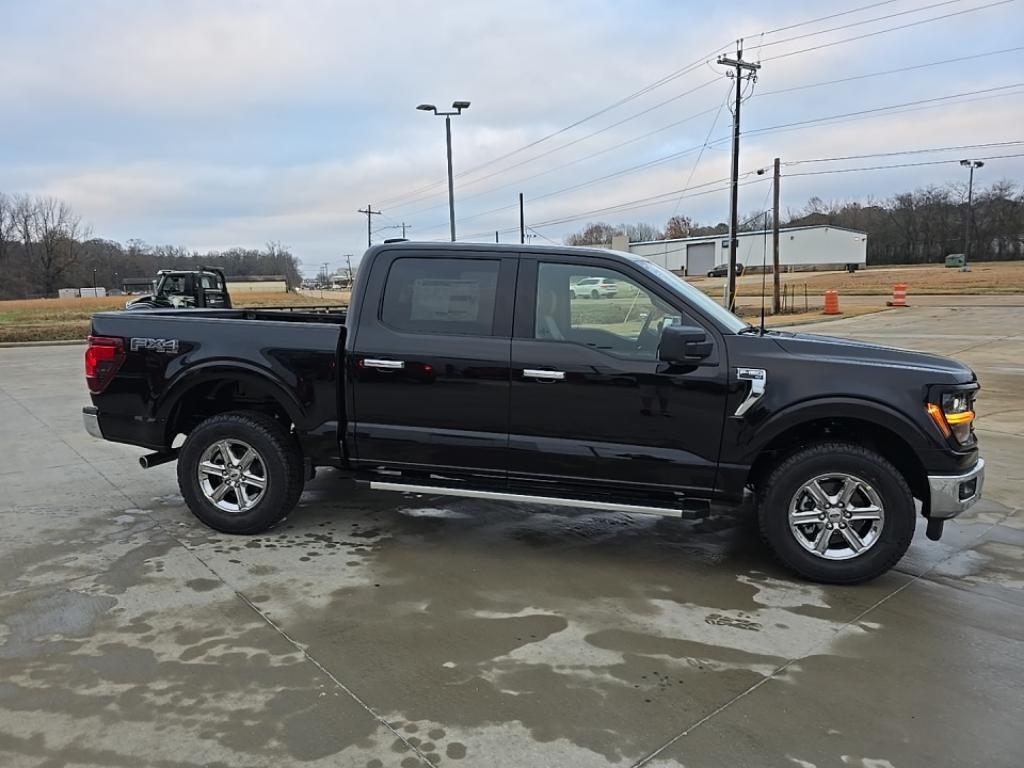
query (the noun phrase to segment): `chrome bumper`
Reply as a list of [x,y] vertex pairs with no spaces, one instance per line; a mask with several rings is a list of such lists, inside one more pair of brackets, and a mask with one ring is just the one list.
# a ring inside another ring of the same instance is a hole
[[94,406],[88,406],[83,408],[83,419],[86,432],[93,437],[100,439],[104,439],[98,420],[98,409]]
[[952,476],[942,475],[929,475],[930,499],[929,517],[935,519],[946,519],[955,517],[969,508],[981,498],[985,463],[983,459],[979,458],[977,464],[967,473]]

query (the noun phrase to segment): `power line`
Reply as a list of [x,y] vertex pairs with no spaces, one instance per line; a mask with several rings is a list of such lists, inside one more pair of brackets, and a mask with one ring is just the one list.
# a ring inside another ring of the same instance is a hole
[[766,62],[810,52],[880,35],[929,23],[1015,2],[1017,0],[999,0],[988,4],[945,14],[859,35],[794,51],[786,52],[762,60]]
[[[841,173],[881,170],[888,169],[927,166],[960,163],[960,158],[952,159],[906,163],[847,168],[831,169],[816,171],[806,171],[787,174],[787,177],[822,175]],[[996,155],[976,158],[980,160],[988,160],[1024,157],[1024,153]]]
[[1008,146],[1024,144],[1024,140],[959,145],[943,147],[923,148],[908,150],[821,158],[790,161],[782,162],[783,166],[793,166],[805,164],[852,160],[927,153]]
[[936,66],[961,62],[994,55],[999,55],[1024,50],[1024,45],[1011,48],[985,52],[971,55],[914,65],[893,69],[817,82],[798,85],[790,87],[759,92],[757,98],[825,86],[832,85],[875,77],[894,74]]
[[897,108],[927,104],[986,93],[991,93],[1024,86],[1024,81],[1005,85],[930,98],[844,113],[839,113],[835,115],[753,129],[746,131],[747,135],[766,133],[782,129],[840,119],[881,112]]
[[833,32],[879,21],[920,12],[931,9],[963,2],[963,0],[941,0],[941,1],[918,7],[841,25],[822,30],[800,34],[790,37],[763,43],[759,43],[759,49],[786,43],[805,38]]
[[[529,149],[646,94],[663,85],[687,74],[707,63],[710,58],[727,46],[722,46],[697,60],[653,82],[617,101],[570,124],[495,158],[467,169],[457,175],[462,178]],[[795,51],[786,52],[769,58],[765,61],[796,55],[882,34],[1009,3],[1015,0],[1000,0],[992,3],[876,31]],[[877,2],[833,14],[762,32],[762,36],[838,17],[889,4],[888,2]],[[384,200],[383,204],[393,204],[402,201],[404,205],[413,198],[423,199],[422,195],[444,184],[441,180]],[[875,18],[874,21],[922,10],[947,3],[938,3],[931,6],[926,6],[916,9]]]
[[[830,115],[807,120],[794,124],[785,124],[746,131],[746,135],[758,135],[798,128],[804,128],[823,122],[833,122],[838,123],[867,116],[880,116],[880,112],[897,109],[904,111],[933,108],[943,101],[979,93],[988,93],[1024,85],[1020,83],[928,99],[901,103],[836,115]],[[693,147],[591,179],[531,198],[535,200],[545,199],[603,181],[657,165],[697,151],[729,141],[730,136],[723,136],[712,141],[707,141],[698,147]],[[460,219],[460,221],[468,221],[514,208],[516,203],[495,208]],[[684,193],[690,188],[688,180],[688,184],[676,193]],[[697,186],[699,188],[715,182],[708,182]],[[741,175],[745,178],[753,172],[749,172]],[[424,229],[429,230],[436,227],[432,225]],[[901,109],[909,106],[912,109]],[[790,161],[790,165],[798,161]],[[690,179],[694,175],[691,170]]]
[[[457,175],[462,178],[529,149],[564,133],[597,117],[636,99],[703,66],[707,60],[728,46],[723,45],[711,51],[706,55],[626,96],[611,104],[550,133],[497,157],[469,168]],[[383,203],[392,205],[411,196],[414,196],[447,182],[441,181],[422,187],[417,190],[384,200]]]
[[[876,2],[856,8],[845,11],[839,12],[798,23],[777,28],[758,33],[762,35],[767,35],[796,28],[823,21],[825,21],[877,7],[888,5],[902,0],[884,0],[881,2]],[[747,37],[753,37],[757,35],[751,35]]]
[[683,188],[683,194],[680,195],[673,210],[672,217],[676,215],[685,193],[690,187],[694,175],[703,157],[704,151],[708,148],[712,134],[716,126],[722,110],[728,102],[730,93],[727,93],[725,98],[720,105],[716,112],[693,166],[692,166],[686,182]]
[[[714,106],[670,124],[576,159],[515,180],[472,195],[462,197],[463,200],[471,200],[511,186],[520,184],[593,158],[638,141],[715,111]],[[987,52],[957,58],[925,63],[902,68],[801,85],[773,91],[761,91],[758,97],[833,84],[872,77],[894,74],[910,70],[934,66],[1020,50],[1024,50],[1024,45],[1019,47]],[[439,205],[409,213],[409,216],[414,216],[443,206]],[[480,181],[503,172],[503,170],[477,180]],[[671,159],[686,153],[677,153],[664,159]],[[528,160],[516,165],[526,164],[532,160]],[[696,161],[699,162],[702,157],[703,151]],[[597,134],[589,134],[581,140]],[[499,208],[494,211],[504,210],[504,208]],[[707,141],[703,147],[709,146]],[[822,120],[831,118],[816,118]],[[550,150],[547,154],[557,150]],[[905,103],[898,106],[907,106]]]
[[[672,97],[602,128],[536,155],[462,184],[463,189],[496,176],[501,175],[515,168],[528,164],[574,145],[581,143],[610,130],[686,96],[690,95],[719,81],[717,77]],[[402,205],[407,205],[433,197],[440,193],[436,192],[405,201]],[[684,122],[695,117],[691,116],[675,124]],[[471,198],[459,197],[464,200]]]

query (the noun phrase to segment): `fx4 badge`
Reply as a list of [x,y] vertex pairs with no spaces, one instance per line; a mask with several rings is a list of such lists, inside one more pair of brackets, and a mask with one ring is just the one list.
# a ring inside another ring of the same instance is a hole
[[136,338],[134,337],[130,339],[130,348],[133,352],[146,350],[169,354],[177,354],[179,349],[179,343],[177,339],[143,338]]

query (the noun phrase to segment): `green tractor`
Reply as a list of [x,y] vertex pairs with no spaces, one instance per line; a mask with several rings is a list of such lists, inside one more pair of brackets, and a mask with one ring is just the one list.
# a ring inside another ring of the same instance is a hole
[[191,271],[159,270],[152,293],[136,297],[125,304],[125,310],[169,308],[231,308],[231,302],[224,273],[219,268],[200,267]]

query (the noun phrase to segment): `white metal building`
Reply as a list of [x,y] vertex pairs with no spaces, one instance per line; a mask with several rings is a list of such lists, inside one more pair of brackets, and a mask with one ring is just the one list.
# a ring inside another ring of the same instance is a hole
[[[835,226],[818,225],[787,228],[780,229],[780,264],[783,270],[843,269],[850,263],[862,268],[866,265],[867,233]],[[686,271],[687,275],[698,276],[729,260],[729,235],[710,236],[632,243],[628,245],[629,252],[643,256],[673,271]],[[763,262],[772,265],[772,235],[770,231],[739,232],[738,240],[737,261],[747,269],[760,268]]]

